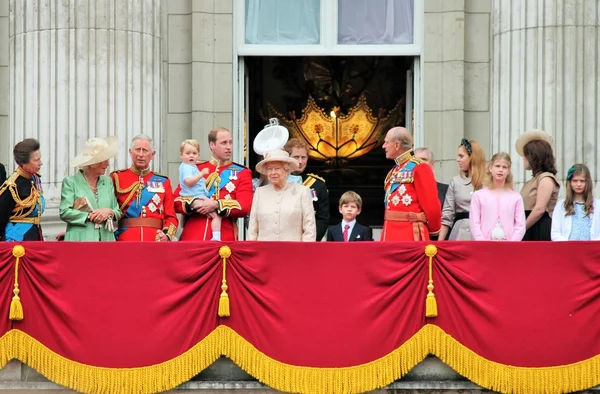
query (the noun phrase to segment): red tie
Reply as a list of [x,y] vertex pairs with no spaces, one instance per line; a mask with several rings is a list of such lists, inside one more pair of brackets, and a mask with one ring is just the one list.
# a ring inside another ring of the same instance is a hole
[[348,242],[349,235],[348,231],[350,227],[348,224],[345,224],[343,234],[344,242]]

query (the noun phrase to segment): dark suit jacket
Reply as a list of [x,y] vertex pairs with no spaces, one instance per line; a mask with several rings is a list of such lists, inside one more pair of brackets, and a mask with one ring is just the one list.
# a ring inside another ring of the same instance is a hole
[[6,171],[4,165],[0,163],[0,186],[7,178],[7,176]]
[[302,174],[303,184],[316,192],[317,200],[312,202],[315,211],[316,227],[317,232],[316,237],[316,241],[321,241],[327,230],[330,218],[329,197],[327,186],[323,179],[313,174]]
[[441,204],[442,209],[443,209],[445,198],[448,188],[448,186],[450,185],[437,182],[438,197]]
[[[372,230],[369,226],[364,226],[357,222],[356,222],[349,237],[349,242],[360,241],[373,241]],[[333,241],[342,242],[344,241],[342,231],[341,222],[333,226],[329,226],[327,233],[327,241]]]

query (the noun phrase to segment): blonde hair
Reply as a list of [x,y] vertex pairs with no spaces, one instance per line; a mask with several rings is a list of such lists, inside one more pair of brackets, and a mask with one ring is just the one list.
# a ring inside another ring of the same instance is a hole
[[510,155],[505,152],[499,152],[494,154],[491,159],[487,170],[485,175],[484,184],[485,186],[489,187],[493,186],[493,181],[491,173],[489,169],[496,161],[503,160],[507,162],[509,168],[509,172],[505,179],[505,183],[504,188],[512,190],[514,188],[512,171],[511,169],[512,165],[512,161]]
[[189,145],[193,147],[199,152],[200,150],[200,145],[198,141],[193,139],[187,139],[183,141],[180,146],[180,153],[184,153],[183,152],[185,145]]
[[341,207],[346,204],[352,203],[356,204],[358,209],[362,209],[362,199],[359,194],[353,191],[347,191],[341,195],[339,202],[339,207]]
[[[486,175],[487,169],[487,163],[484,151],[482,147],[477,141],[473,140],[469,140],[471,151],[470,155],[468,152],[467,153],[471,159],[469,164],[470,168],[469,175],[471,179],[471,183],[474,190],[479,190],[484,184],[484,179]],[[462,144],[458,146],[463,148],[467,151],[467,149]],[[461,172],[462,176],[466,176],[466,174]]]

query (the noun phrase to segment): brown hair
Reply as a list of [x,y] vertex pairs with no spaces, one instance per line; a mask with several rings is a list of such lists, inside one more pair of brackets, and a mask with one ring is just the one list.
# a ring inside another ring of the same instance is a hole
[[[482,147],[477,141],[473,140],[468,140],[471,152],[470,154],[462,142],[458,147],[463,147],[471,159],[469,164],[470,168],[469,175],[471,179],[471,183],[474,190],[479,190],[483,186],[485,177],[487,172],[487,163],[484,151]],[[468,175],[463,173],[464,176]]]
[[14,159],[16,163],[20,166],[29,163],[32,153],[40,150],[40,144],[38,140],[32,138],[28,138],[18,143],[14,146],[13,153]]
[[346,204],[352,203],[356,204],[358,209],[362,209],[362,199],[359,194],[353,191],[347,191],[341,195],[339,202],[339,207],[341,207]]
[[288,140],[283,149],[288,152],[291,156],[292,150],[294,148],[302,148],[306,150],[308,156],[309,148],[307,143],[305,140],[298,138],[292,138]]
[[185,145],[189,145],[193,147],[199,152],[200,150],[200,145],[198,141],[193,139],[187,139],[183,141],[180,146],[180,153],[184,153],[183,152]]
[[223,131],[226,132],[230,132],[229,130],[223,127],[217,127],[209,131],[208,135],[208,139],[209,145],[212,141],[212,143],[216,143],[218,133]]
[[556,176],[557,172],[555,165],[555,160],[552,147],[547,141],[541,140],[532,140],[523,147],[523,152],[525,157],[529,163],[531,169],[534,176],[544,172],[549,172]]
[[511,168],[512,166],[512,162],[511,158],[509,154],[505,152],[499,152],[494,154],[491,159],[485,175],[484,185],[489,187],[493,185],[493,181],[491,173],[489,169],[495,162],[499,160],[503,160],[507,162],[509,168],[509,172],[505,180],[505,189],[514,189],[514,184],[512,172]]
[[593,183],[589,168],[583,164],[575,164],[569,169],[566,182],[566,193],[564,205],[566,215],[574,215],[574,194],[570,183],[574,175],[583,175],[585,179],[585,187],[583,192],[585,215],[590,216],[594,211],[594,198],[592,189]]

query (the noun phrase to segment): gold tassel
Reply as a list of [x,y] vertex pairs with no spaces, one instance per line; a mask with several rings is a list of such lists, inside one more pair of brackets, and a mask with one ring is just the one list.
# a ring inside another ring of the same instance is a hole
[[433,256],[437,255],[437,246],[430,244],[425,247],[425,253],[429,260],[428,268],[429,274],[429,279],[427,287],[428,292],[426,300],[426,317],[430,318],[438,316],[438,312],[437,303],[435,296],[433,292],[434,287],[433,283],[432,272]]
[[14,295],[11,302],[10,306],[9,317],[10,320],[22,320],[24,316],[23,309],[19,295],[20,292],[18,282],[18,269],[21,256],[22,258],[25,254],[25,250],[22,245],[18,245],[13,248],[12,254],[16,258],[15,269],[15,278],[13,291]]
[[227,260],[231,255],[231,249],[225,245],[220,248],[219,252],[220,256],[223,260],[222,283],[221,287],[222,291],[219,301],[218,314],[221,317],[230,317],[230,306],[228,294],[227,292],[228,288],[226,278],[226,266]]

